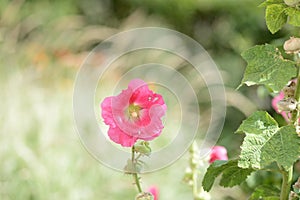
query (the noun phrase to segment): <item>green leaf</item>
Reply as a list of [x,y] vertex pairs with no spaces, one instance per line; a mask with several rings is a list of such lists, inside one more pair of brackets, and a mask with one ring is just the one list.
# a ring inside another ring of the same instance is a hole
[[254,168],[261,169],[261,149],[271,136],[274,135],[279,128],[277,123],[267,112],[263,111],[257,111],[251,115],[248,119],[244,120],[240,127],[238,128],[237,132],[242,132],[246,133],[246,136],[241,147],[242,151],[241,152],[240,159],[238,165],[243,168]]
[[232,163],[232,167],[231,165],[226,168],[223,172],[222,177],[220,181],[220,185],[226,187],[232,187],[236,185],[240,185],[243,181],[245,181],[250,174],[255,170],[251,169],[245,169],[238,167],[238,162],[236,161]]
[[230,187],[241,184],[254,170],[252,169],[243,169],[237,166],[238,162],[237,160],[225,161],[223,161],[217,160],[209,166],[205,175],[202,182],[203,189],[206,191],[210,191],[216,178],[223,173],[222,177],[221,178],[220,185],[224,186],[225,187]]
[[285,9],[287,6],[283,4],[272,4],[267,6],[265,15],[266,23],[267,26],[271,33],[273,34],[280,30],[283,25],[287,22],[287,16],[285,12]]
[[264,186],[258,186],[252,194],[249,200],[279,200],[280,198],[279,199],[280,194],[280,190],[277,188],[266,185],[262,185]]
[[269,5],[276,4],[284,4],[284,0],[266,0],[266,1],[260,4],[259,7],[265,7]]
[[212,187],[215,180],[222,172],[226,167],[226,165],[227,161],[217,160],[214,162],[208,167],[207,172],[206,172],[202,182],[203,189],[206,191],[210,191],[210,190]]
[[275,161],[281,166],[282,166],[287,170],[291,167],[298,158],[300,154],[300,139],[296,132],[294,126],[289,125],[291,126],[285,126],[279,129],[266,143],[262,148],[261,151],[262,151],[261,156],[261,166],[265,166],[269,164],[274,161]]
[[245,84],[249,86],[253,85],[262,84],[268,87],[274,92],[278,92],[287,84],[290,79],[296,75],[296,68],[294,62],[287,60],[283,59],[280,52],[276,47],[272,45],[267,44],[265,45],[261,45],[255,46],[249,49],[242,53],[242,57],[246,60],[248,64],[243,77],[242,84]]
[[244,120],[240,127],[238,128],[237,132],[244,132],[246,136],[241,147],[242,151],[241,152],[239,161],[238,166],[242,168],[249,168],[260,169],[265,167],[275,161],[281,166],[287,169],[296,161],[300,154],[300,139],[295,130],[294,126],[286,126],[279,128],[277,123],[267,112],[263,111],[257,111],[251,115],[248,119]]
[[300,26],[300,10],[296,9],[298,8],[288,7],[285,11],[286,13],[289,17],[288,23],[294,26]]
[[256,112],[252,114],[252,115],[242,122],[242,123],[236,132],[243,133],[259,134],[263,132],[274,132],[278,130],[278,125],[275,119],[272,118],[267,112],[263,111],[256,111]]

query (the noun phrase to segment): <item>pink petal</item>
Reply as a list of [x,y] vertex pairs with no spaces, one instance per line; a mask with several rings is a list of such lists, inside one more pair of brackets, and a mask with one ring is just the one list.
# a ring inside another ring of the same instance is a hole
[[285,120],[286,121],[288,122],[289,121],[289,117],[287,116],[286,112],[279,112],[278,108],[277,103],[283,99],[284,99],[284,92],[281,91],[279,94],[272,99],[272,106],[274,110],[278,113],[282,115]]
[[[147,140],[152,140],[161,134],[162,130],[164,127],[161,119],[165,114],[167,107],[161,95],[155,93],[149,89],[147,83],[139,79],[133,79],[129,84],[128,88],[122,91],[119,95],[105,98],[101,104],[102,112],[102,116],[104,120],[105,124],[109,125],[110,127],[108,134],[111,140],[123,146],[133,146],[137,139]],[[139,119],[130,118],[128,115],[128,108],[130,104],[133,104],[140,107],[142,109],[139,112]]]
[[134,103],[140,105],[144,108],[148,108],[148,110],[151,106],[156,104],[163,105],[165,104],[163,99],[161,95],[157,94],[150,90],[149,89],[147,83],[146,83],[143,81],[138,79],[134,79],[129,83],[129,87],[133,92],[133,93],[130,99],[130,103]]
[[108,97],[106,98],[105,98],[101,104],[102,112],[102,117],[104,120],[105,124],[109,125],[113,127],[117,126],[115,124],[115,123],[112,113],[112,98],[114,97]]
[[110,127],[109,132],[108,130],[108,135],[112,141],[113,141],[118,144],[120,144],[124,147],[132,147],[135,143],[137,139],[137,138],[130,136],[122,131],[122,130],[117,127],[113,128]]

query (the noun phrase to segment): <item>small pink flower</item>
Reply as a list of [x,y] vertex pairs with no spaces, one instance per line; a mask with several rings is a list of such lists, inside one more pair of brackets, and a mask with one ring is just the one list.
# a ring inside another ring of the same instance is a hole
[[209,163],[213,163],[216,160],[228,160],[227,151],[225,147],[221,146],[214,146],[211,151]]
[[289,118],[286,112],[282,111],[281,112],[278,108],[278,102],[279,102],[284,99],[284,95],[285,96],[283,91],[282,90],[279,94],[272,99],[272,106],[275,111],[283,116],[283,117],[288,123],[289,119]]
[[105,124],[109,125],[108,135],[112,141],[126,147],[132,147],[138,139],[147,141],[152,140],[160,135],[162,130],[164,127],[161,119],[165,114],[167,107],[161,95],[155,93],[149,89],[147,83],[139,79],[134,79],[129,84],[128,88],[124,90],[118,95],[105,98],[101,104],[102,111],[102,115]]
[[154,200],[158,200],[159,193],[159,189],[155,186],[151,186],[148,190],[148,192],[149,192],[154,196]]

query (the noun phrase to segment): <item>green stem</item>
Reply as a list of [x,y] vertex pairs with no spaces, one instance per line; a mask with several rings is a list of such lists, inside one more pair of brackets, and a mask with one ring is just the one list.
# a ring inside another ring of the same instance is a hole
[[281,189],[280,200],[288,200],[291,186],[292,182],[293,170],[293,166],[291,166],[288,171],[287,171],[283,169],[282,172],[283,178],[282,185]]
[[[140,183],[140,179],[136,170],[136,167],[133,168],[135,169],[134,173],[133,171],[132,174],[134,178],[135,183],[137,187],[139,193],[142,193],[142,189]],[[135,151],[135,147],[133,145],[132,150],[132,162],[134,166],[136,165]]]

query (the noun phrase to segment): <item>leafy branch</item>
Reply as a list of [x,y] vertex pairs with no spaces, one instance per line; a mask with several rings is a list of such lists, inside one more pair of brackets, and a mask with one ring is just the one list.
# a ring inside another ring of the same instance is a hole
[[[300,100],[300,38],[291,37],[284,45],[286,53],[295,55],[295,61],[285,59],[277,47],[269,44],[255,46],[242,53],[242,56],[248,64],[245,71],[240,87],[244,84],[248,86],[257,85],[263,85],[268,88],[271,92],[276,93],[284,91],[285,98],[276,105],[282,110],[286,112],[290,116],[288,125],[280,127],[274,118],[265,111],[258,111],[254,113],[248,118],[244,120],[236,132],[245,134],[246,135],[241,146],[241,153],[239,159],[230,161],[215,161],[208,169],[203,180],[203,187],[207,192],[211,189],[217,176],[221,176],[220,186],[229,187],[240,184],[255,170],[267,170],[272,169],[271,164],[276,163],[282,176],[282,181],[281,190],[274,187],[266,186],[258,186],[250,198],[250,200],[260,199],[287,200],[290,193],[293,175],[293,166],[300,156],[300,126],[299,122],[300,112],[299,106]],[[271,33],[275,33],[281,29],[286,22],[294,26],[300,26],[300,0],[267,0],[259,6],[266,7],[266,12],[265,16],[267,26]],[[300,182],[291,194],[291,198],[297,197],[300,190]],[[297,79],[296,85],[294,89],[287,83],[296,77]]]
[[294,26],[300,26],[300,18],[299,1],[297,0],[284,0],[286,1],[280,0],[267,0],[261,4],[260,7],[266,7],[265,17],[266,21],[266,24],[271,33],[275,33],[281,29],[285,23],[288,23]]

